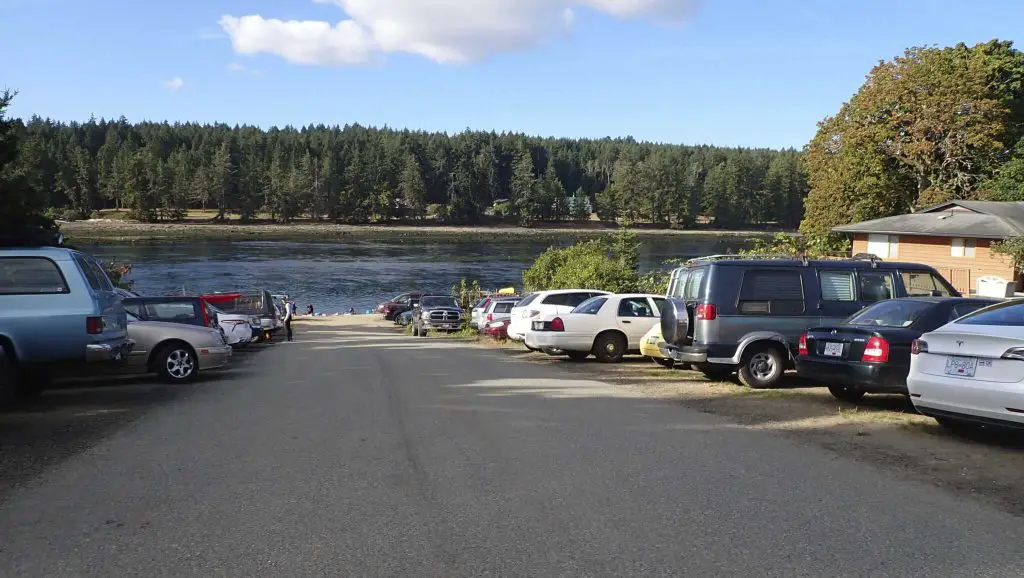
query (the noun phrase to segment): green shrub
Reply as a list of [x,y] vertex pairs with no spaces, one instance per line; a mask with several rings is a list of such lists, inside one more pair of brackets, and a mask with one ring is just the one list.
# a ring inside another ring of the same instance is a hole
[[642,284],[638,268],[638,244],[635,234],[626,226],[619,231],[606,238],[584,241],[565,248],[552,247],[546,250],[523,275],[524,290],[529,291],[575,288],[586,288],[620,293],[637,291]]

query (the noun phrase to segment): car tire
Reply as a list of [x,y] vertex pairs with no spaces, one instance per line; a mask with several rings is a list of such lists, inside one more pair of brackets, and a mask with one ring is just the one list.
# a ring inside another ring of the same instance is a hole
[[173,343],[161,347],[154,358],[154,362],[157,372],[162,380],[169,383],[187,383],[195,380],[198,376],[199,370],[197,356],[191,347],[183,343]]
[[673,359],[656,357],[651,357],[652,361],[660,366],[664,367],[668,369],[673,369],[675,366],[675,362]]
[[836,399],[849,402],[856,402],[862,399],[865,395],[866,391],[852,387],[843,385],[829,385],[828,390]]
[[581,362],[586,360],[590,356],[590,352],[573,351],[569,351],[567,354],[569,359],[576,362]]
[[598,336],[594,344],[593,353],[600,363],[617,363],[621,362],[626,352],[627,343],[624,337],[620,334],[612,332],[608,332]]
[[741,383],[753,389],[765,389],[773,387],[780,381],[784,374],[786,359],[779,347],[772,345],[753,345],[745,351],[738,372]]

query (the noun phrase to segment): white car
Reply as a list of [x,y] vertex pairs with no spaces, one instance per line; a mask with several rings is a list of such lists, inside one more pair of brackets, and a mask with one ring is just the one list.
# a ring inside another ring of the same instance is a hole
[[665,296],[649,294],[614,294],[594,297],[581,304],[568,314],[547,315],[533,321],[533,326],[526,336],[526,345],[553,355],[566,354],[573,360],[582,360],[593,354],[600,362],[617,363],[628,353],[638,353],[644,335],[656,324],[660,322],[660,311],[666,300]]
[[1024,428],[1024,299],[1016,299],[990,306],[967,315],[923,336],[912,344],[911,365],[907,383],[912,402],[918,412],[932,417],[944,425],[953,426],[966,423]]
[[240,314],[226,313],[207,303],[207,307],[215,314],[218,325],[222,331],[226,343],[233,347],[243,347],[253,341],[254,337],[260,333],[261,327],[261,320],[255,316]]
[[526,296],[513,307],[510,313],[510,322],[508,328],[509,339],[516,341],[524,341],[527,332],[531,327],[533,321],[543,315],[568,313],[581,303],[593,297],[601,295],[610,295],[610,292],[582,289],[544,291],[532,293]]

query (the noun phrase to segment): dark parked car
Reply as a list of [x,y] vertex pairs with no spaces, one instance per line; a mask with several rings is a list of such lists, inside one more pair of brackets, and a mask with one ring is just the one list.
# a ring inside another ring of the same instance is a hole
[[397,296],[390,300],[383,303],[378,306],[378,311],[383,314],[385,320],[395,320],[398,316],[404,312],[412,310],[420,301],[424,293],[415,291],[413,292],[405,293]]
[[967,314],[1000,301],[996,299],[974,298],[962,298],[910,297],[879,302],[866,308],[839,324],[811,328],[800,337],[795,367],[800,376],[828,385],[829,390],[838,400],[857,401],[867,393],[907,393],[906,382],[910,367],[912,342],[921,336]]
[[468,315],[464,313],[455,297],[447,296],[434,296],[424,295],[420,301],[419,305],[414,308],[412,323],[414,336],[426,337],[429,331],[435,330],[450,333],[460,331],[467,325]]
[[873,257],[824,260],[780,259],[755,259],[732,256],[713,256],[690,261],[675,276],[675,285],[667,305],[660,312],[665,356],[682,364],[691,364],[711,378],[724,378],[736,371],[744,385],[764,389],[776,385],[793,363],[800,335],[810,327],[839,323],[870,304],[891,298],[913,296],[961,296],[934,268],[914,263],[885,262]]

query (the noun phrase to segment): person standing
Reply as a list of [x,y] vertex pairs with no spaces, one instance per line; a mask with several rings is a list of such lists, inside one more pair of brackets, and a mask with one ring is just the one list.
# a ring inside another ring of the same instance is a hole
[[295,312],[295,305],[290,300],[288,296],[283,296],[283,302],[285,310],[284,315],[284,321],[286,333],[286,340],[289,342],[293,341],[293,334],[291,325]]

